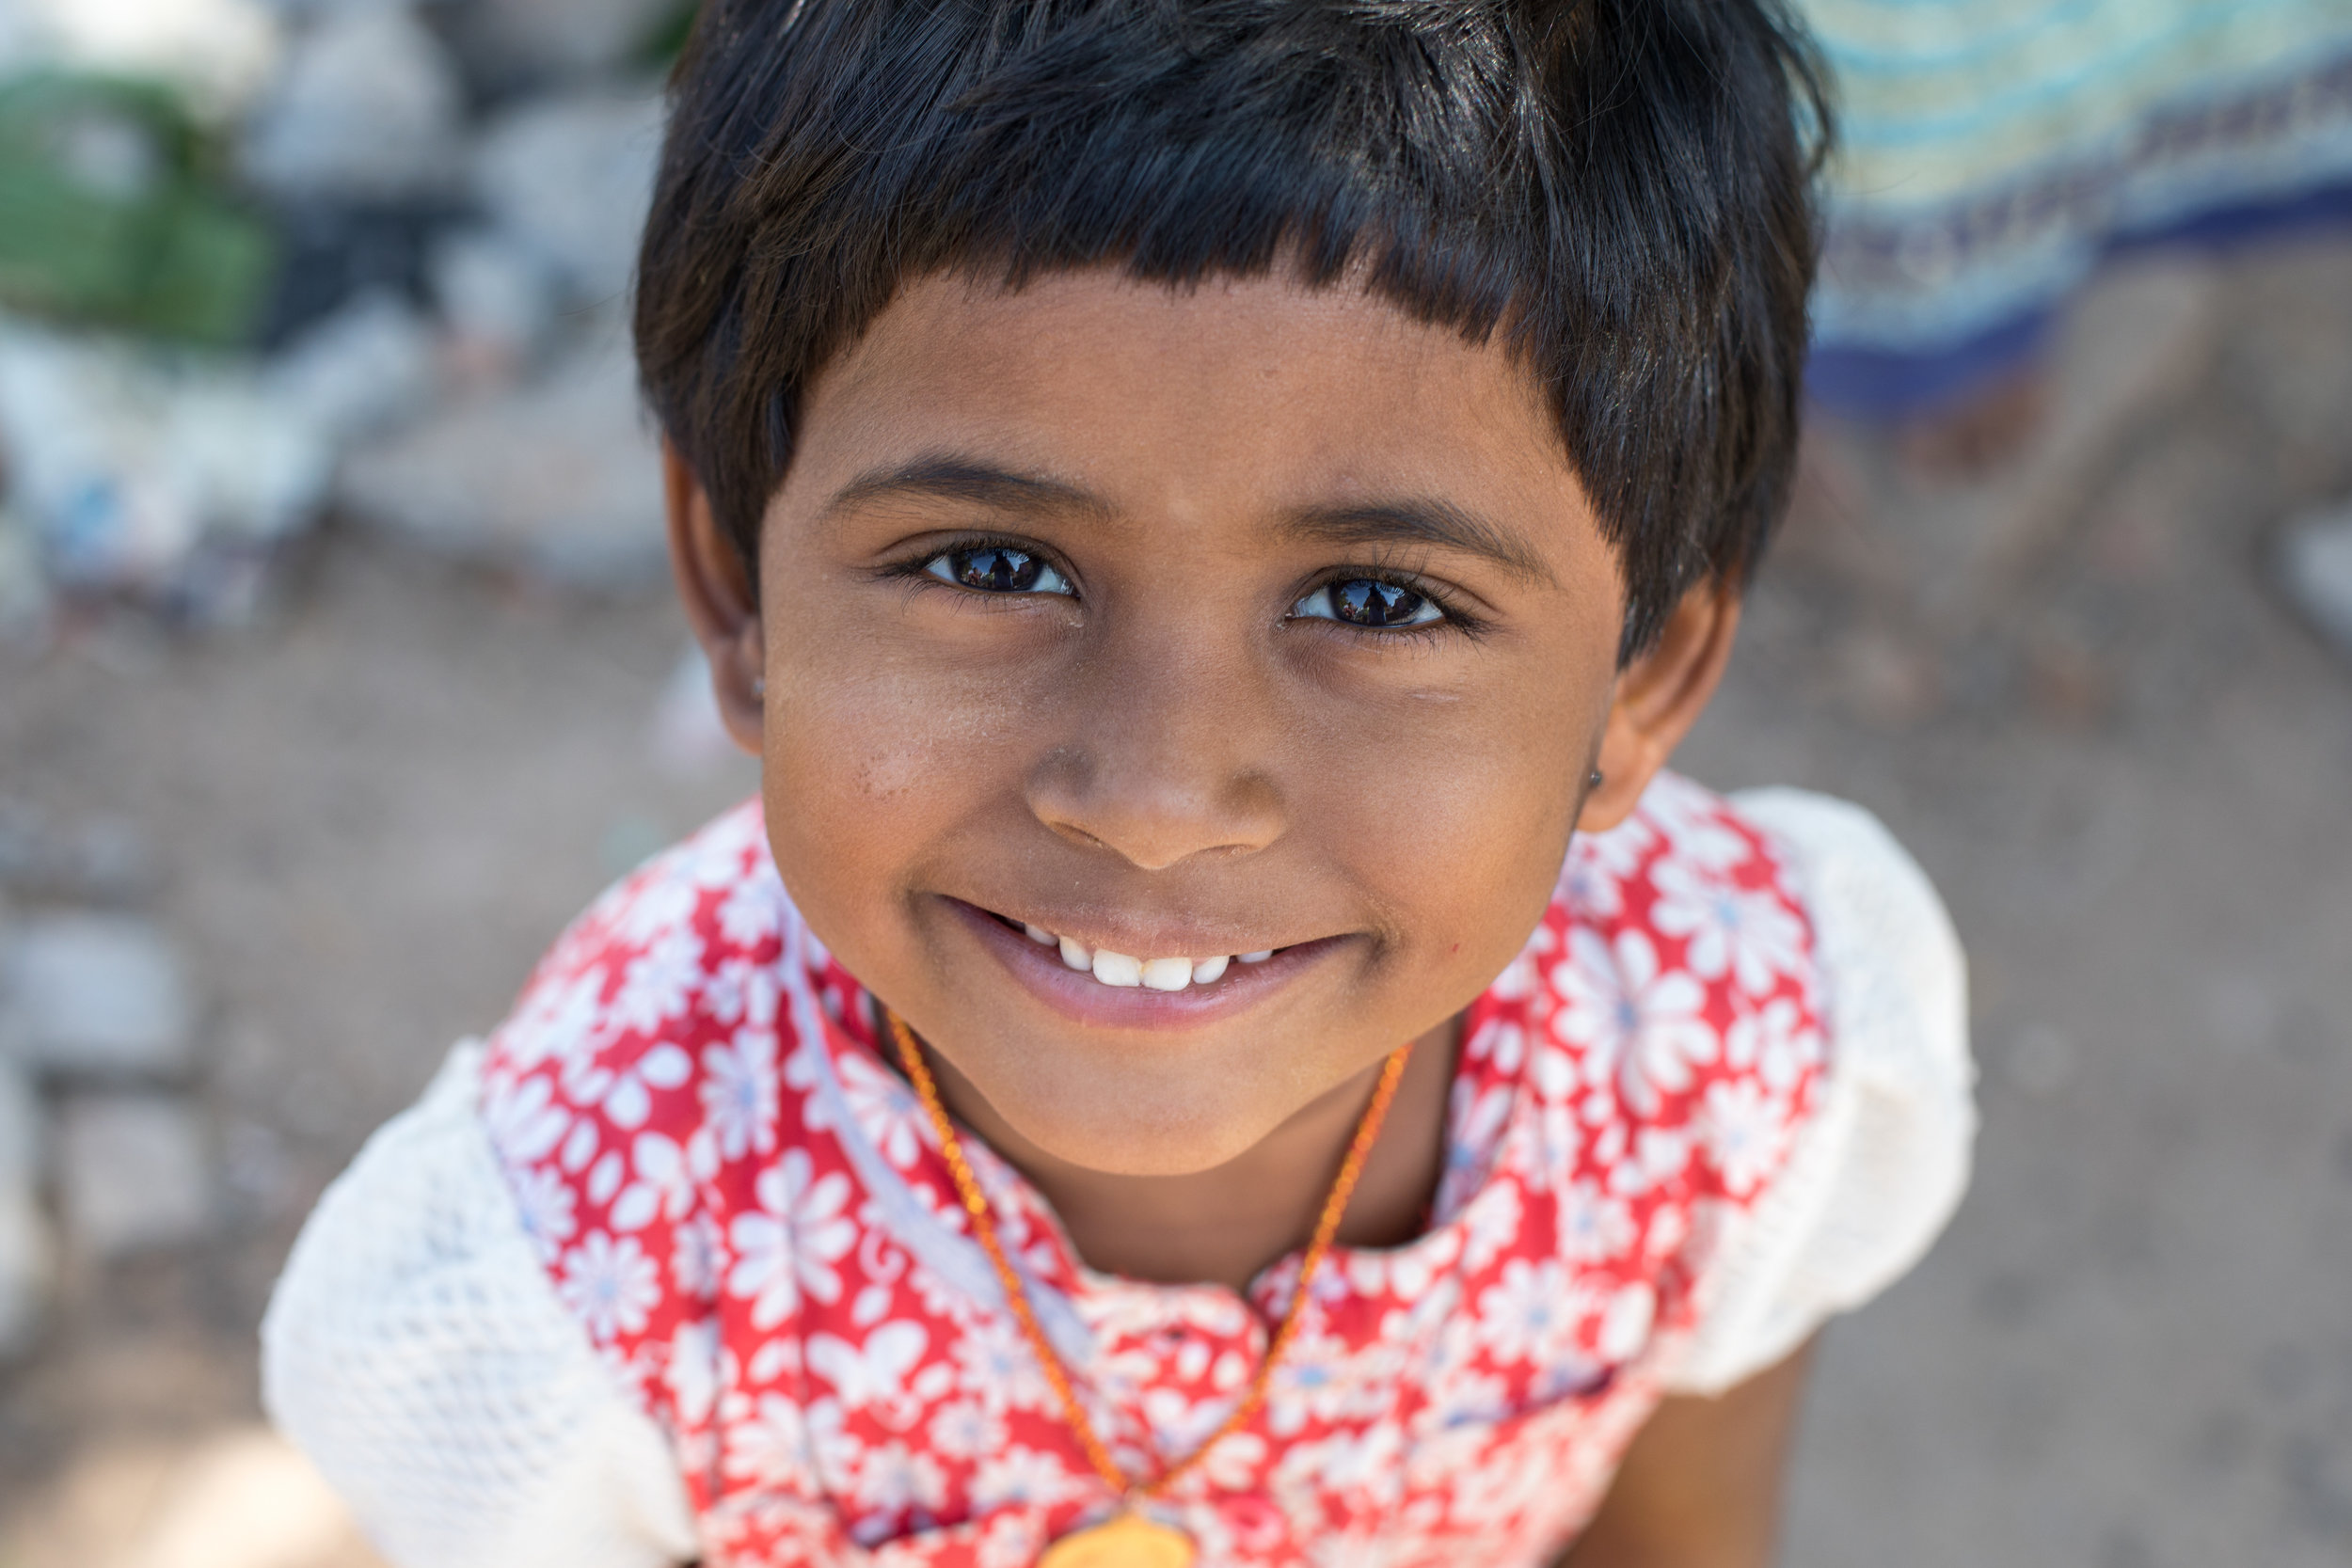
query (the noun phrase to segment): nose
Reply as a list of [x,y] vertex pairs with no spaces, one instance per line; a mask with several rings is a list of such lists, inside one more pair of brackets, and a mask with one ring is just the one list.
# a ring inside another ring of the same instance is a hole
[[1098,658],[1071,685],[1072,716],[1058,744],[1041,757],[1027,781],[1026,801],[1038,819],[1065,839],[1107,849],[1147,872],[1166,869],[1202,854],[1256,852],[1274,843],[1285,830],[1286,815],[1269,742],[1279,726],[1269,709],[1272,694],[1226,661],[1172,659],[1164,641],[1125,657]]

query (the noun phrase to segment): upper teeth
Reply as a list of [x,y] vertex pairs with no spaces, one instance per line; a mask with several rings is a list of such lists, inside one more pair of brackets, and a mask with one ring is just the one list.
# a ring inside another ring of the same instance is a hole
[[1273,949],[1234,956],[1219,955],[1199,958],[1178,957],[1141,958],[1104,949],[1090,949],[1071,938],[1057,935],[1036,924],[1025,924],[1024,930],[1030,940],[1043,946],[1057,946],[1064,963],[1073,970],[1089,972],[1098,982],[1116,987],[1141,987],[1165,991],[1179,991],[1193,984],[1209,985],[1222,976],[1232,960],[1254,964],[1271,958]]

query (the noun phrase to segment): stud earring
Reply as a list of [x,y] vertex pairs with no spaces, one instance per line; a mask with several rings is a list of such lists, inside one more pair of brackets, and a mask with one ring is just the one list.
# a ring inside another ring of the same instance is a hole
[[751,692],[755,700],[763,700],[766,688],[764,676],[755,677],[751,685]]
[[1604,775],[1601,770],[1595,768],[1588,775],[1588,788],[1595,789],[1601,787],[1604,782]]

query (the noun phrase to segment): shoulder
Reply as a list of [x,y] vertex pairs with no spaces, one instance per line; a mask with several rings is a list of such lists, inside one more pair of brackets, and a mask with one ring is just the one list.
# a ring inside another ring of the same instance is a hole
[[[730,1154],[771,1148],[786,1102],[785,1069],[801,1040],[821,1028],[818,1009],[844,1006],[829,958],[803,925],[773,868],[756,800],[739,806],[613,885],[574,922],[537,966],[506,1021],[490,1037],[483,1070],[482,1112],[494,1148],[511,1174],[540,1170],[598,1188],[595,1165],[638,1135],[651,1135],[681,1145],[699,1132]],[[537,1213],[524,1192],[526,1221],[562,1222],[560,1214]]]
[[1773,789],[1740,793],[1724,805],[1770,845],[1807,923],[1824,1049],[1820,1087],[1770,1187],[1745,1207],[1724,1212],[1713,1234],[1702,1309],[1673,1383],[1686,1392],[1715,1393],[1780,1360],[1834,1314],[1858,1307],[1914,1267],[1947,1225],[1967,1185],[1976,1120],[1967,1039],[1964,958],[1948,917],[1927,876],[1876,817],[1861,807],[1810,791]]

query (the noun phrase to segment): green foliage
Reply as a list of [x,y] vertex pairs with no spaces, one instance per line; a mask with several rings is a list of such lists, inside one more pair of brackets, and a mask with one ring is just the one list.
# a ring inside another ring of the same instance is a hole
[[204,343],[231,343],[246,336],[261,305],[274,265],[274,248],[264,227],[230,199],[219,178],[218,153],[169,89],[155,84],[115,77],[40,73],[0,84],[0,304],[40,314]]

